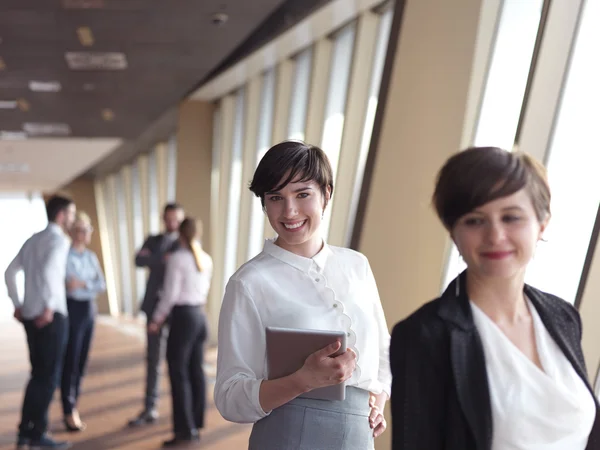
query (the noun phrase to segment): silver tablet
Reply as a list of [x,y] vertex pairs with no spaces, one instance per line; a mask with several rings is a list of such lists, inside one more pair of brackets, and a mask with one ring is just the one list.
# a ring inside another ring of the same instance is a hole
[[[332,356],[337,356],[346,352],[346,336],[345,332],[266,327],[266,339],[268,374],[268,380],[277,379],[292,374],[301,368],[308,356],[317,351],[338,340],[341,342],[341,348]],[[299,396],[306,398],[329,400],[345,400],[345,383],[316,389]]]

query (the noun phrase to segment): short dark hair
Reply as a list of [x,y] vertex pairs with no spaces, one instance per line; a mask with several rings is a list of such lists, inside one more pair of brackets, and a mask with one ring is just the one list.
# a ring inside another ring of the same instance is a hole
[[74,202],[69,198],[64,196],[58,195],[54,195],[48,199],[46,203],[46,207],[47,217],[49,222],[55,222],[57,217],[60,212],[66,210]]
[[265,154],[259,163],[251,182],[249,188],[261,201],[262,206],[265,207],[265,194],[283,189],[286,185],[295,180],[302,182],[313,181],[319,185],[326,202],[327,202],[326,192],[329,186],[331,195],[333,191],[333,172],[328,158],[323,150],[316,146],[310,145],[300,141],[286,140],[270,148]]
[[450,157],[438,173],[433,202],[438,216],[447,230],[452,230],[459,218],[479,207],[494,200],[511,195],[525,188],[530,196],[538,220],[542,222],[550,216],[550,206],[551,194],[544,166],[528,154],[521,152],[511,152],[495,147],[472,147]]
[[163,209],[163,215],[170,211],[183,210],[182,206],[179,204],[175,202],[170,202],[165,205]]

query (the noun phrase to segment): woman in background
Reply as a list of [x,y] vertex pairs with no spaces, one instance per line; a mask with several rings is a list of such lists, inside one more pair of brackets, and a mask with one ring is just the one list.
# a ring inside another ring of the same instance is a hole
[[87,363],[89,350],[94,328],[94,319],[96,312],[96,298],[99,293],[105,291],[106,287],[105,280],[99,262],[95,253],[87,248],[90,242],[93,230],[89,216],[85,212],[79,211],[71,232],[72,244],[68,257],[66,273],[67,303],[69,318],[69,338],[64,362],[61,385],[61,394],[64,417],[64,424],[68,431],[76,432],[84,430],[87,426],[81,420],[76,407],[80,391],[80,387]]
[[170,332],[167,345],[167,358],[171,387],[173,418],[173,439],[164,442],[164,447],[171,447],[187,442],[200,440],[198,430],[203,428],[206,397],[205,377],[203,369],[203,348],[207,335],[206,317],[204,310],[211,281],[213,266],[211,257],[203,251],[199,242],[201,224],[190,218],[185,218],[179,228],[180,249],[170,255],[167,262],[164,289],[149,326],[149,332],[157,332],[170,314]]

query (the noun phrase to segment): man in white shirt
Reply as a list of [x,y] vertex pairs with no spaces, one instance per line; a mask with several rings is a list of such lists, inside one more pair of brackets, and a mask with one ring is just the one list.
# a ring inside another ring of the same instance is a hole
[[[66,233],[73,223],[75,216],[75,205],[70,199],[60,196],[53,196],[47,201],[46,208],[49,223],[47,227],[27,240],[6,270],[5,277],[8,293],[15,307],[14,317],[24,325],[26,331],[31,363],[31,376],[25,392],[18,438],[17,447],[64,449],[69,447],[68,443],[55,441],[46,432],[48,421],[48,409],[59,380],[68,336],[68,325],[65,283],[66,264],[70,243]],[[25,280],[24,296],[21,302],[17,288],[17,273],[23,269]]]

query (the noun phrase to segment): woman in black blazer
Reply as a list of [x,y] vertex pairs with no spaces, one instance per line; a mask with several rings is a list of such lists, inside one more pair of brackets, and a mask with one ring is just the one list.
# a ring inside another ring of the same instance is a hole
[[472,148],[451,157],[440,171],[433,200],[439,217],[450,234],[467,266],[439,298],[432,301],[395,326],[391,341],[393,449],[420,450],[593,450],[600,449],[600,420],[599,407],[587,378],[580,342],[582,330],[579,314],[571,304],[525,284],[523,275],[550,218],[550,192],[544,168],[529,156],[493,148]]

